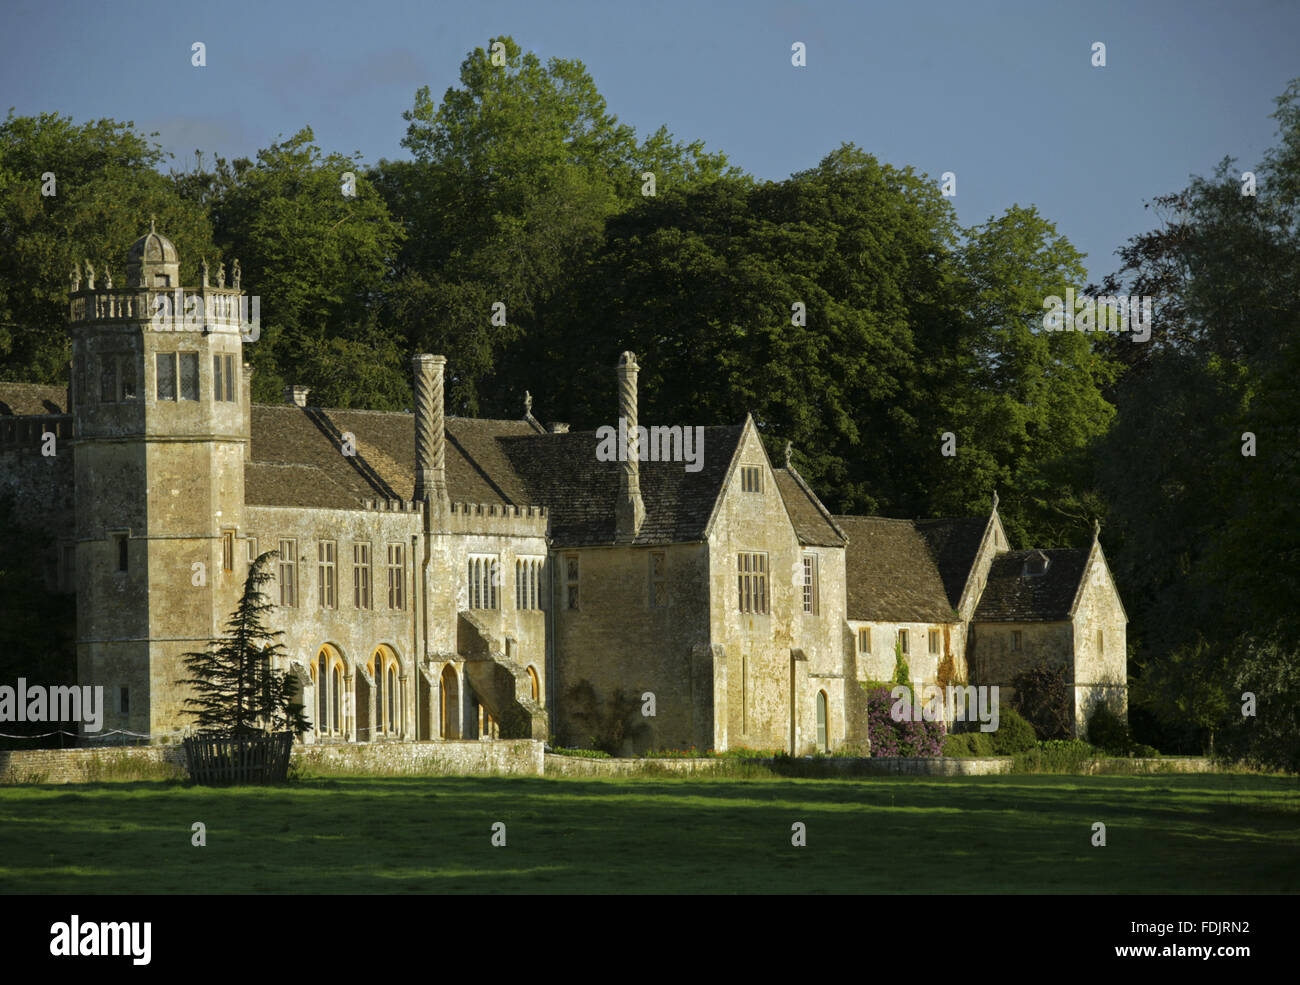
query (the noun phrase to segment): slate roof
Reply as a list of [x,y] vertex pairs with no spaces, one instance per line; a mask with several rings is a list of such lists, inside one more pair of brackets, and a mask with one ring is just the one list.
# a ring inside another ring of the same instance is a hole
[[993,560],[985,588],[974,615],[975,622],[1050,622],[1067,620],[1085,570],[1089,552],[1085,549],[1053,549],[1041,551],[1049,558],[1047,570],[1043,575],[1025,576],[1023,570],[1026,559],[1040,552],[1029,550],[1002,553]]
[[[252,447],[245,479],[246,503],[256,506],[359,508],[363,499],[411,499],[414,491],[414,415],[403,413],[303,408],[287,404],[252,406]],[[558,547],[613,544],[620,462],[598,462],[596,432],[539,433],[530,422],[447,417],[447,488],[452,501],[547,506],[553,542]],[[703,469],[688,473],[682,462],[640,462],[640,485],[647,515],[634,544],[643,545],[701,541],[744,426],[704,427]],[[342,435],[348,431],[355,437],[357,455],[341,455]]]
[[985,517],[958,519],[924,519],[915,521],[915,528],[925,540],[936,565],[951,607],[957,608],[976,559],[989,519]]
[[814,495],[787,469],[774,469],[777,487],[782,497],[796,534],[802,545],[843,547],[846,541],[837,530]]
[[949,623],[954,621],[953,607],[926,537],[917,527],[926,521],[838,515],[833,518],[849,538],[846,550],[847,614],[850,619],[872,621]]
[[[414,493],[414,414],[403,413],[305,408],[288,405],[252,405],[250,464],[246,467],[245,494],[248,505],[359,508],[365,498],[410,500]],[[449,497],[455,502],[531,504],[495,440],[504,435],[536,434],[526,421],[483,420],[448,417],[446,464]],[[356,457],[344,456],[341,451],[342,434],[351,433],[356,440]]]
[[63,386],[2,382],[0,386],[0,416],[53,415],[68,413],[67,388]]
[[[615,461],[602,462],[596,459],[597,433],[591,431],[556,434],[499,437],[497,443],[527,491],[528,502],[549,508],[552,541],[557,547],[612,544],[615,536],[615,506],[622,463]],[[698,472],[687,472],[682,462],[639,462],[639,482],[646,516],[634,545],[701,542],[742,433],[744,425],[704,427],[703,468]]]

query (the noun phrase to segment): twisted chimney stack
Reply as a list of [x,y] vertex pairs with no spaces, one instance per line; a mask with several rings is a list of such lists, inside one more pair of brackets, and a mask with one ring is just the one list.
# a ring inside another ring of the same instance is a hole
[[447,502],[444,409],[444,371],[446,359],[443,355],[419,354],[411,358],[414,374],[416,469],[415,500],[437,504]]
[[639,446],[637,416],[637,382],[639,367],[632,352],[624,351],[616,368],[619,383],[620,439],[620,451],[626,450],[622,457],[618,498],[616,504],[616,542],[627,543],[635,539],[644,520],[645,510],[639,486]]

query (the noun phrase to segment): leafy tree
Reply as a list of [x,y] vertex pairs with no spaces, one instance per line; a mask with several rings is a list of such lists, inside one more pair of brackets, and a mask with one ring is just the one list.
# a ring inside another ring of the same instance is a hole
[[[6,245],[0,252],[0,378],[41,383],[64,383],[71,351],[66,326],[66,301],[72,265],[90,258],[103,284],[105,266],[116,275],[115,284],[123,285],[128,247],[146,231],[149,215],[156,215],[158,228],[183,246],[182,276],[190,284],[197,275],[199,254],[212,251],[212,232],[203,206],[182,198],[169,180],[157,170],[165,155],[158,146],[128,123],[105,119],[81,125],[57,114],[17,117],[12,110],[0,126],[0,241]],[[42,195],[47,173],[54,175],[53,195]]]
[[[383,300],[384,282],[404,234],[356,157],[322,153],[308,127],[291,137],[258,152],[256,161],[216,159],[211,170],[203,170],[201,158],[193,172],[173,175],[186,196],[211,211],[215,238],[225,256],[240,258],[246,287],[260,298],[261,335],[243,349],[254,368],[253,397],[264,402],[278,402],[286,383],[310,383],[314,400],[325,406],[400,409],[410,405],[410,387],[399,340],[382,337],[373,319]],[[355,194],[345,194],[344,174],[355,178]],[[362,377],[354,383],[346,379],[354,373]]]
[[[1114,292],[1124,280],[1157,297],[1155,327],[1150,343],[1115,350],[1127,369],[1112,391],[1118,413],[1114,428],[1099,448],[1098,475],[1116,536],[1111,554],[1123,595],[1130,602],[1130,638],[1137,651],[1135,698],[1167,729],[1195,724],[1209,744],[1227,728],[1233,750],[1256,762],[1290,763],[1292,740],[1274,704],[1269,726],[1242,722],[1239,707],[1243,679],[1285,696],[1300,646],[1300,621],[1293,601],[1300,584],[1300,532],[1291,507],[1300,491],[1300,406],[1295,383],[1300,357],[1294,342],[1300,323],[1294,300],[1300,274],[1300,90],[1299,79],[1278,99],[1279,140],[1256,171],[1257,195],[1242,195],[1241,170],[1228,158],[1207,178],[1194,178],[1184,191],[1155,200],[1161,227],[1130,242],[1122,252],[1123,265],[1103,288]],[[1262,654],[1272,655],[1280,664],[1265,673]]]
[[[1276,634],[1265,637],[1249,637],[1242,641],[1240,658],[1236,663],[1235,690],[1237,694],[1229,727],[1223,732],[1222,753],[1232,758],[1239,758],[1256,767],[1281,769],[1300,774],[1300,653],[1294,644],[1285,644]],[[1244,697],[1247,693],[1255,695],[1254,714],[1245,715]]]
[[[593,426],[609,422],[614,408],[610,368],[625,348],[641,359],[642,419],[678,423],[740,421],[751,411],[779,461],[782,438],[794,442],[797,467],[834,509],[909,515],[967,515],[984,512],[995,485],[1003,495],[1005,520],[1014,538],[1051,545],[1085,536],[1101,504],[1091,492],[1090,443],[1103,433],[1113,412],[1100,393],[1114,372],[1083,334],[1041,334],[1043,298],[1083,279],[1078,253],[1034,210],[1018,209],[962,235],[949,204],[925,177],[881,164],[854,146],[845,144],[813,169],[776,184],[721,177],[692,190],[661,193],[608,220],[603,247],[552,304],[524,347],[531,363],[555,369],[530,389],[547,415]],[[939,455],[942,435],[951,429],[959,439],[956,459]]]
[[[723,155],[706,153],[700,143],[681,144],[662,127],[639,145],[634,130],[611,115],[586,69],[580,61],[554,58],[545,63],[503,35],[504,64],[494,64],[490,51],[475,48],[461,64],[459,88],[449,88],[437,104],[426,86],[417,92],[403,145],[414,155],[411,162],[382,162],[373,178],[410,234],[398,259],[387,323],[405,332],[410,349],[458,352],[458,369],[448,380],[448,404],[459,413],[515,412],[525,386],[517,371],[535,371],[529,352],[518,347],[538,325],[542,305],[600,243],[606,219],[640,198],[644,170],[656,170],[659,189],[688,186],[730,172]],[[505,305],[505,325],[492,324],[493,304]],[[514,350],[513,371],[500,368],[501,360]]]
[[943,348],[942,370],[934,375],[931,430],[951,430],[957,437],[958,454],[953,458],[926,457],[921,463],[924,481],[936,490],[927,504],[936,515],[976,515],[983,512],[995,487],[1001,495],[1000,515],[1013,545],[1064,546],[1083,538],[1103,505],[1093,490],[1092,444],[1106,432],[1115,411],[1102,394],[1117,372],[1086,332],[1043,332],[1044,298],[1064,297],[1066,286],[1083,289],[1082,255],[1036,209],[1015,207],[966,232],[961,261],[964,318],[960,335]]
[[266,628],[264,619],[273,606],[260,589],[273,578],[267,568],[276,550],[259,555],[251,565],[240,601],[227,623],[225,637],[210,642],[205,651],[185,653],[185,665],[193,677],[180,682],[192,686],[198,696],[186,699],[187,713],[194,717],[200,732],[231,735],[264,734],[288,730],[300,734],[311,727],[296,696],[297,688],[291,673],[273,669],[285,650],[279,640],[283,632]]

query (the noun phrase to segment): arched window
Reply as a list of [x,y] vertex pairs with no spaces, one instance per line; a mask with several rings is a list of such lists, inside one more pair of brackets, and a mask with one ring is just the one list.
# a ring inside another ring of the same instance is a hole
[[817,746],[820,752],[828,752],[828,728],[827,697],[825,691],[818,691],[816,698],[816,712]]
[[322,736],[339,733],[342,729],[341,700],[343,666],[338,654],[329,646],[324,646],[318,653],[312,669],[316,689],[315,712],[315,725],[317,733]]
[[534,701],[540,701],[540,691],[538,675],[533,667],[529,665],[527,672],[530,680],[531,694]]
[[318,656],[314,670],[317,700],[316,727],[319,734],[326,734],[329,730],[328,718],[327,677],[327,656],[323,650]]
[[396,663],[391,663],[388,669],[388,685],[386,692],[388,699],[388,727],[391,732],[396,732],[397,728],[395,710],[396,701],[394,699],[397,691],[396,682]]
[[403,712],[399,690],[399,664],[395,654],[387,645],[381,645],[374,650],[368,667],[373,670],[375,695],[373,734],[396,734],[401,725]]
[[331,721],[332,730],[338,732],[341,727],[341,702],[342,682],[341,667],[335,663],[331,679],[332,716]]

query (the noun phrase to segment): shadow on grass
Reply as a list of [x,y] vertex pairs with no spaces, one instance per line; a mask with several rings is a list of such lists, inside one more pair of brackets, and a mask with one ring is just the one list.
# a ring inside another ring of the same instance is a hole
[[[8,892],[310,893],[433,892],[1292,892],[1300,890],[1300,796],[1288,778],[1228,775],[1072,777],[1015,775],[953,778],[880,777],[857,780],[589,779],[408,777],[319,778],[282,786],[215,789],[165,782],[0,788],[0,881]],[[1107,847],[1090,845],[1095,820],[1107,824]],[[807,826],[807,848],[791,846],[791,824]],[[492,824],[506,824],[506,846],[492,846]],[[206,847],[191,845],[195,821],[206,825]]]

